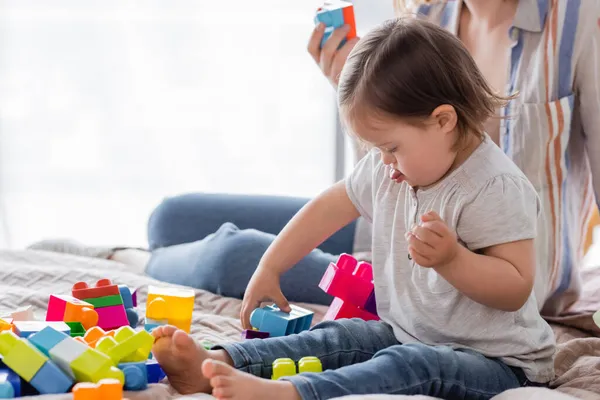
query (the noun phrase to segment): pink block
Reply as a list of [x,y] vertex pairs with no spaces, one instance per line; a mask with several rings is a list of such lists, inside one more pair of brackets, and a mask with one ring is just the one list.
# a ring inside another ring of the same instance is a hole
[[95,308],[95,310],[98,314],[98,326],[105,330],[109,330],[118,328],[124,326],[128,326],[129,324],[127,317],[126,311],[123,305],[116,305],[107,307]]
[[324,320],[335,320],[345,318],[358,318],[362,319],[366,321],[373,320],[379,320],[379,317],[370,313],[365,310],[359,308],[339,298],[335,298],[329,308],[323,319]]
[[63,321],[67,303],[78,304],[84,303],[91,307],[89,304],[72,296],[68,295],[50,295],[47,311],[46,317],[46,321]]
[[357,263],[355,258],[347,254],[342,254],[339,258],[337,263],[331,263],[327,269],[319,285],[326,293],[351,303],[358,307],[364,307],[367,300],[374,289],[372,281],[373,278],[372,267],[369,263],[363,262]]

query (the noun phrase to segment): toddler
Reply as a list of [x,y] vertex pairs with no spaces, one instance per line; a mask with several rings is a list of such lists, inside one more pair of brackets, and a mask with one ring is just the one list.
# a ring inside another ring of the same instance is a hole
[[[456,37],[434,25],[414,19],[400,19],[387,22],[364,37],[352,51],[340,76],[338,100],[341,116],[349,132],[371,149],[345,181],[339,182],[307,204],[287,225],[264,255],[247,288],[241,311],[242,325],[249,329],[249,315],[263,300],[272,299],[285,311],[290,308],[279,287],[279,277],[329,236],[361,215],[373,224],[372,242],[374,283],[380,322],[351,319],[324,322],[298,335],[225,344],[206,351],[183,332],[168,326],[155,329],[154,353],[175,388],[184,393],[209,392],[219,399],[326,399],[353,394],[417,394],[456,399],[488,399],[505,390],[527,385],[542,385],[553,379],[554,336],[548,324],[540,317],[532,290],[535,271],[534,241],[539,205],[535,190],[522,173],[483,131],[482,125],[505,100],[492,92],[466,49]],[[270,380],[273,360],[286,357],[296,361],[308,355],[320,358],[325,372],[300,374],[275,381]]]

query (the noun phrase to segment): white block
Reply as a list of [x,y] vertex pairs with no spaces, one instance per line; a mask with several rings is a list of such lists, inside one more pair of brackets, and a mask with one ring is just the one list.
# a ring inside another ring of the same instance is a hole
[[11,316],[13,319],[13,321],[33,321],[34,319],[34,315],[33,311],[32,306],[25,306],[19,308],[12,313]]
[[71,368],[71,363],[88,349],[88,346],[80,342],[69,338],[62,341],[51,349],[49,353],[51,358],[62,370],[73,378],[75,377]]

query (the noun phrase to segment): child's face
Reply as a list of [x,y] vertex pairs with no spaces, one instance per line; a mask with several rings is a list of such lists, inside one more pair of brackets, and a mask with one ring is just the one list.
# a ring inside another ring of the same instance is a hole
[[383,163],[397,170],[402,174],[397,181],[405,181],[413,187],[427,187],[441,180],[452,167],[457,154],[453,149],[456,138],[453,123],[451,129],[448,121],[441,121],[436,117],[432,117],[422,125],[416,126],[400,119],[374,119],[367,121],[357,121],[352,127],[359,137],[380,150]]

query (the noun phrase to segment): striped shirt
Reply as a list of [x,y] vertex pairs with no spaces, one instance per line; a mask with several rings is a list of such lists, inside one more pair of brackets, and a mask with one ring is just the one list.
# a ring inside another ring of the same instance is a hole
[[[585,238],[589,220],[596,206],[594,193],[600,195],[600,0],[520,0],[512,26],[507,33],[512,41],[506,93],[520,92],[518,98],[511,101],[502,113],[510,118],[503,120],[500,129],[500,147],[517,165],[534,185],[542,202],[542,213],[538,225],[538,236],[536,240],[537,273],[534,291],[539,307],[545,315],[553,315],[563,311],[578,298],[581,291],[579,269],[584,253]],[[418,16],[441,26],[457,35],[462,1],[449,0],[416,6]],[[364,251],[365,234],[359,223],[357,234],[357,247]]]

